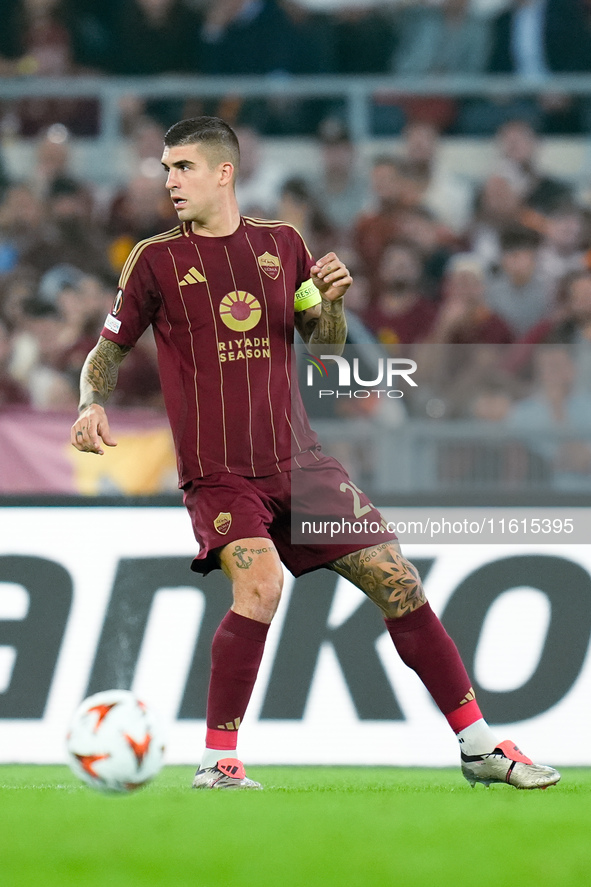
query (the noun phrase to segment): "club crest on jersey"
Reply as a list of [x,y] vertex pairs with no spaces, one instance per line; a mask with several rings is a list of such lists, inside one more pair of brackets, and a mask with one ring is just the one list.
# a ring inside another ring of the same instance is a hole
[[265,253],[257,257],[257,260],[259,265],[265,274],[274,280],[279,276],[280,270],[280,259],[266,251]]
[[250,293],[243,291],[232,291],[224,296],[221,301],[219,307],[220,318],[229,329],[240,332],[247,331],[256,326],[261,318],[262,310],[259,301]]
[[122,307],[123,303],[123,290],[119,289],[116,294],[111,312],[112,315],[115,316],[119,313]]
[[230,513],[226,513],[220,512],[214,521],[214,527],[218,533],[222,535],[226,535],[230,528],[232,521],[232,516]]

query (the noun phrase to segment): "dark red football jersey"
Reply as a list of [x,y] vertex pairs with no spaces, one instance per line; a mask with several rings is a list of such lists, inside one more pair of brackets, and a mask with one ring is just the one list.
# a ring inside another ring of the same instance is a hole
[[133,346],[150,323],[154,327],[162,387],[177,452],[180,484],[221,471],[248,476],[268,476],[315,460],[316,436],[311,430],[298,392],[294,393],[292,406],[292,347],[294,332],[294,293],[309,277],[313,260],[297,230],[284,223],[242,218],[237,231],[221,238],[195,235],[187,223],[137,244],[125,264],[112,312],[106,320],[102,336],[120,345]]

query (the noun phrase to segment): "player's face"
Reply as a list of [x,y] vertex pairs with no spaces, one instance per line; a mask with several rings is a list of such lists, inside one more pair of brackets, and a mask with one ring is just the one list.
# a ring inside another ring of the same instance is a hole
[[211,165],[205,152],[196,144],[179,146],[165,147],[162,157],[162,163],[167,173],[166,185],[180,221],[193,221],[204,222],[218,207],[221,195],[221,184],[224,179],[223,167],[228,165],[221,163],[216,166]]

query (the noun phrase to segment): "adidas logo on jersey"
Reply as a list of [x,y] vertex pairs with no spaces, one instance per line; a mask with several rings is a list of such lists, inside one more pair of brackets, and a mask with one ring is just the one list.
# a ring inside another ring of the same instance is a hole
[[180,282],[180,286],[185,286],[200,283],[206,282],[206,278],[193,266],[188,271]]

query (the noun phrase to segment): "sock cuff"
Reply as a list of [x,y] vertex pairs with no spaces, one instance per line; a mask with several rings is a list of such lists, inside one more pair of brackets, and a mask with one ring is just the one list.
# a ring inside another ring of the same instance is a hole
[[476,700],[471,700],[453,711],[444,714],[452,730],[457,734],[479,720],[483,718],[481,711]]
[[268,634],[269,624],[260,622],[241,615],[231,610],[229,610],[220,624],[220,628],[237,636],[264,643]]
[[385,618],[384,621],[391,636],[401,633],[412,631],[421,628],[428,623],[438,618],[431,608],[429,602],[427,601],[417,609],[398,618]]
[[206,748],[227,751],[233,751],[237,749],[238,731],[226,731],[207,727],[206,733]]

